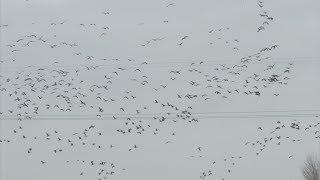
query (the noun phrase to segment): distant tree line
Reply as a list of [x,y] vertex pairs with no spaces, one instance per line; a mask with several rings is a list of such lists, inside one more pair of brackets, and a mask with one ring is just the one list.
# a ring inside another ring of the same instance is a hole
[[306,180],[320,180],[319,176],[320,172],[320,160],[318,156],[314,155],[309,155],[306,159],[304,166],[302,169],[302,173],[305,179]]

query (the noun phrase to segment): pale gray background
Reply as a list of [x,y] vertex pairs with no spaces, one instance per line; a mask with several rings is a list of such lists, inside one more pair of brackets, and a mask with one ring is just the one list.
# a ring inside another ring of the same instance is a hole
[[[228,99],[217,99],[205,103],[201,101],[194,103],[194,112],[249,111],[272,110],[297,110],[320,109],[320,70],[320,0],[264,0],[265,7],[276,20],[267,27],[265,32],[257,33],[257,28],[261,22],[257,2],[253,0],[244,1],[188,0],[165,1],[155,0],[44,0],[1,0],[1,25],[8,24],[8,27],[1,27],[1,61],[1,73],[6,74],[29,65],[48,66],[58,60],[60,66],[77,67],[93,64],[108,64],[111,68],[105,68],[106,73],[113,67],[118,67],[118,63],[93,60],[91,63],[83,57],[79,58],[73,54],[79,52],[99,58],[120,58],[122,67],[128,65],[128,58],[135,59],[137,64],[146,61],[152,64],[164,64],[164,67],[155,66],[145,71],[154,77],[153,84],[161,84],[170,64],[183,69],[191,62],[202,61],[213,64],[235,61],[244,56],[252,54],[267,46],[279,44],[279,48],[270,55],[281,64],[293,60],[294,68],[289,85],[278,89],[280,96],[275,98],[269,90],[261,97],[236,96]],[[44,135],[45,130],[56,129],[69,135],[94,123],[106,135],[93,140],[107,145],[115,144],[117,149],[102,152],[90,149],[74,151],[67,151],[57,156],[53,156],[51,150],[58,145],[43,142],[35,144],[17,139],[9,145],[1,144],[1,180],[80,179],[96,179],[95,175],[79,177],[82,166],[68,166],[63,162],[69,159],[90,159],[113,160],[126,170],[109,179],[199,179],[201,172],[209,167],[209,163],[213,158],[220,162],[225,157],[244,153],[247,157],[240,161],[231,173],[226,176],[225,168],[219,165],[216,169],[217,176],[208,179],[219,179],[222,175],[228,179],[282,179],[295,180],[302,179],[300,169],[308,152],[316,152],[319,148],[318,142],[307,134],[293,134],[304,139],[302,143],[287,144],[269,149],[262,155],[257,157],[242,145],[245,141],[262,137],[257,130],[258,126],[272,127],[279,118],[233,119],[203,119],[199,124],[175,124],[163,128],[161,135],[123,136],[113,131],[120,126],[119,122],[107,121],[32,121],[24,123],[25,132],[29,135]],[[72,49],[68,48],[51,49],[43,46],[32,46],[13,54],[6,45],[29,34],[39,34],[53,42],[76,42],[79,46]],[[142,97],[137,104],[126,104],[127,108],[134,110],[138,106],[146,105],[154,95],[142,90],[135,91]],[[12,128],[16,126],[16,122],[1,121],[1,137],[12,138]],[[177,89],[184,84],[178,80],[160,97],[165,100],[176,96]],[[239,51],[235,52],[223,43],[217,41],[216,37],[222,37],[230,42],[235,38],[239,39]],[[230,27],[230,31],[220,35],[209,35],[208,31],[213,28],[217,29],[222,27]],[[120,92],[127,89],[125,80],[119,80],[113,95],[118,96]],[[285,121],[299,120],[306,123],[317,121],[312,116],[301,118],[280,118]],[[0,110],[9,109],[12,103],[2,94]],[[204,158],[189,158],[197,153],[197,146],[203,146]],[[139,46],[148,40],[164,36],[162,41],[154,42],[145,47]],[[127,150],[134,144],[140,145],[138,151],[132,153]],[[32,145],[35,149],[32,156],[26,155],[26,149]],[[181,48],[177,45],[185,34],[189,36]],[[103,26],[110,27],[105,36],[99,37]],[[94,73],[84,75],[87,80],[96,80]],[[96,27],[79,27],[81,23],[87,24],[95,23]],[[45,158],[49,163],[44,167],[38,162]],[[118,107],[110,107],[108,113],[118,111]],[[65,24],[53,26],[50,23],[59,23],[66,20]],[[158,113],[159,109],[153,108],[148,113]],[[177,133],[176,137],[167,136],[173,131]],[[110,11],[110,15],[102,15],[102,11]],[[165,7],[173,2],[176,6]],[[288,159],[288,155],[293,155],[294,159]],[[87,171],[97,172],[88,167]],[[169,140],[174,143],[164,145]],[[215,40],[214,46],[208,44]],[[72,113],[80,114],[80,110]],[[163,23],[164,19],[170,22]],[[13,58],[17,61],[8,61]],[[50,114],[55,112],[42,112]]]

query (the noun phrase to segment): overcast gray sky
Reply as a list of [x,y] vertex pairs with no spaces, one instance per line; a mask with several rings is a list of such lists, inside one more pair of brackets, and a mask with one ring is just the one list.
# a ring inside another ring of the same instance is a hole
[[[320,75],[320,0],[272,0],[256,1],[176,0],[172,1],[148,0],[125,1],[118,0],[0,0],[1,34],[0,58],[1,82],[1,136],[0,149],[1,155],[0,180],[33,179],[97,179],[105,177],[109,179],[254,179],[302,179],[300,170],[307,153],[317,151],[319,146],[314,135],[318,128],[303,129],[311,125],[315,125],[320,119],[312,114],[320,112],[320,86],[318,82]],[[276,141],[268,141],[266,150],[259,150],[258,140],[262,142],[265,137],[277,139],[281,135],[281,145]],[[17,121],[13,117],[30,115],[34,119]],[[183,111],[189,112],[191,116],[184,119],[175,115],[184,115]],[[97,165],[102,161],[113,162],[105,166]],[[291,128],[292,123],[298,123],[301,129]],[[115,171],[114,175],[104,175],[108,170]],[[282,129],[272,132],[281,123]],[[243,145],[248,141],[257,145]],[[272,81],[273,75],[277,75],[277,81]],[[97,120],[98,116],[102,116],[106,120]],[[135,131],[122,133],[118,130]],[[164,123],[158,122],[162,118],[166,119]],[[144,133],[135,133],[142,128]],[[190,123],[193,118],[200,121]]]

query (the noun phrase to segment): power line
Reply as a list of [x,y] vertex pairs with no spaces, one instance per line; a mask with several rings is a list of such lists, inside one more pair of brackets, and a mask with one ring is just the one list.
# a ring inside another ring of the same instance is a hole
[[[197,115],[216,114],[249,114],[268,113],[284,113],[303,112],[319,112],[320,114],[320,109],[296,109],[292,110],[267,110],[247,111],[222,111],[202,112],[192,112],[192,115]],[[97,113],[95,114],[52,114],[40,115],[36,115],[36,117],[56,117],[69,116],[80,117],[89,116],[94,117],[98,114],[102,116],[111,116],[109,117],[116,116],[125,116],[123,117],[132,116],[142,117],[146,116],[151,117],[155,116],[168,115],[167,113],[138,113],[140,114],[134,113]],[[176,115],[181,114],[183,113],[169,113],[172,115]],[[8,116],[4,115],[2,116],[11,117],[18,117],[16,116]]]
[[[194,118],[202,120],[217,119],[251,119],[256,118],[254,119],[273,118],[284,118],[313,117],[319,117],[319,115],[317,114],[288,114],[286,115],[264,115],[244,116],[206,116],[192,117]],[[102,117],[100,118],[97,117],[93,118],[39,118],[23,119],[25,120],[30,121],[41,120],[50,120],[54,121],[59,120],[67,121],[74,120],[78,121],[79,120],[92,120],[111,121],[117,121],[121,120],[130,121],[129,119],[123,118],[112,119],[110,118]],[[18,120],[20,118],[0,118],[0,121],[14,120]],[[150,117],[141,117],[139,118],[135,118],[133,119],[145,120],[146,120],[146,118],[150,120],[156,120],[158,119],[153,119]],[[184,119],[176,117],[166,117],[166,119],[176,119],[183,120],[187,121],[192,119]]]
[[[36,68],[52,68],[50,67],[59,68],[70,68],[75,69],[75,67],[110,67],[110,68],[114,67],[125,66],[125,64],[108,64],[102,63],[104,64],[91,64],[69,65],[56,65],[38,66],[34,65],[24,66],[2,66],[2,71],[15,71],[9,69],[17,69]],[[298,62],[296,61],[302,62],[306,62],[319,61],[320,63],[320,57],[273,57],[266,59],[272,62]],[[174,65],[173,64],[181,66],[190,66],[191,63],[195,61],[203,61],[200,59],[196,60],[188,61],[172,61],[162,62],[152,63],[148,63],[148,68],[153,67],[159,68],[160,67],[166,68],[167,67],[171,67]],[[197,66],[210,66],[228,62],[238,62],[242,60],[238,59],[233,58],[235,59],[214,60],[203,60],[204,64],[202,65],[194,65]],[[137,65],[132,65],[125,68],[131,69],[134,68],[138,68],[141,64],[135,64]],[[216,62],[217,63],[212,63],[212,62]]]
[[[169,119],[184,119],[182,118],[188,116],[191,118],[208,119],[224,119],[231,118],[229,119],[242,118],[265,118],[280,117],[278,118],[285,117],[318,117],[320,113],[320,110],[298,110],[294,111],[254,111],[250,113],[246,112],[213,112],[193,113],[189,114],[183,113],[172,113],[152,114],[154,116],[150,116],[151,114],[143,114],[146,116],[134,114],[123,114],[116,116],[109,116],[97,115],[93,116],[83,115],[79,115],[78,117],[74,116],[60,115],[55,115],[29,116],[32,118],[30,120],[115,120],[113,121],[122,120],[127,120],[127,118],[144,120],[148,119],[155,120],[154,117],[162,116]],[[1,117],[0,120],[5,120],[20,119],[18,118],[25,119],[20,116],[7,116],[5,117]],[[265,113],[273,113],[278,112],[276,113],[282,112],[282,114],[267,114]],[[314,112],[312,113],[292,113],[294,112]],[[185,118],[187,120],[190,118]]]

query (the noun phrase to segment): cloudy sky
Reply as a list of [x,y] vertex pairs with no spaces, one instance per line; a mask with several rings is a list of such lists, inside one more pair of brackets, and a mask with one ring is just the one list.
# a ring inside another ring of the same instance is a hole
[[[126,1],[122,0],[1,0],[0,28],[1,112],[0,150],[1,154],[0,179],[7,180],[30,179],[100,179],[184,179],[302,179],[300,169],[307,154],[316,151],[320,148],[315,137],[318,119],[314,114],[320,113],[320,86],[318,82],[320,75],[320,2],[316,0],[270,0],[254,1],[177,0],[173,1],[147,0]],[[141,124],[147,133],[119,133],[119,128],[128,131],[127,118],[135,119],[134,129]],[[267,137],[276,139],[280,136],[281,142],[269,140],[266,148],[256,155],[260,148],[252,144]],[[188,124],[188,118],[174,117],[186,109],[198,122]],[[79,105],[79,94],[73,94],[71,87],[84,94],[86,106]],[[41,89],[40,85],[51,85],[56,82],[66,84],[54,89]],[[61,98],[70,97],[68,113]],[[91,126],[88,137],[77,136]],[[113,162],[107,167],[97,165],[102,161]],[[30,100],[27,107],[20,108],[22,100]],[[22,115],[33,119],[15,120]],[[157,118],[165,118],[167,123],[160,123]],[[291,128],[292,124],[299,124],[300,129]],[[282,130],[272,131],[281,124]],[[108,168],[116,174],[106,174]],[[276,82],[272,81],[273,74],[277,76]],[[59,155],[53,150],[63,150]],[[69,140],[76,145],[71,148]]]

